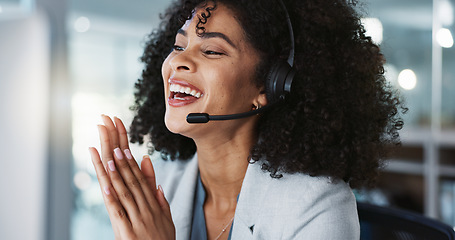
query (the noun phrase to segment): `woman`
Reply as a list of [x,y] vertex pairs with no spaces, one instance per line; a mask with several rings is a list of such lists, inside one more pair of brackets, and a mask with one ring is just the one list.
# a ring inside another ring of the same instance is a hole
[[[217,1],[181,1],[171,6],[165,15],[159,29],[151,34],[142,59],[146,66],[142,76],[136,85],[136,115],[130,128],[131,142],[142,142],[146,136],[165,161],[156,162],[154,168],[148,156],[143,157],[140,170],[128,148],[127,130],[119,119],[103,116],[104,125],[100,126],[101,157],[94,147],[90,150],[116,237],[122,239],[359,239],[359,227],[355,201],[351,188],[373,183],[385,153],[386,144],[398,144],[398,131],[402,125],[398,112],[402,107],[399,99],[383,77],[383,57],[378,48],[365,33],[354,8],[355,2],[342,0],[276,1],[221,0]],[[294,68],[296,73],[290,93],[275,101],[267,88],[270,69],[276,61],[284,61],[291,56],[294,42],[295,50]],[[268,109],[259,114],[241,119],[194,124],[187,123],[185,119],[189,113],[232,114],[260,109],[266,105]]]

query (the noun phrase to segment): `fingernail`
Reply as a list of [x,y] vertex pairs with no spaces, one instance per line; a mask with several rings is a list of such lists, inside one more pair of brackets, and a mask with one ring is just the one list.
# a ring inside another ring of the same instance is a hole
[[91,160],[93,163],[94,159],[92,151],[92,147],[89,147],[89,150],[88,148],[91,159]]
[[105,186],[104,189],[104,191],[106,195],[110,195],[110,192],[109,187]]
[[123,159],[123,155],[121,150],[119,149],[121,148],[115,148],[114,151],[116,157],[118,157],[116,158],[120,160]]
[[112,170],[112,172],[116,170],[115,165],[113,160],[109,160],[111,161],[108,161],[108,166],[110,170],[111,172]]
[[164,195],[165,195],[163,189],[161,185],[158,185],[158,188],[160,192]]
[[131,153],[129,149],[125,149],[124,152],[126,156],[128,159],[132,159],[133,158]]

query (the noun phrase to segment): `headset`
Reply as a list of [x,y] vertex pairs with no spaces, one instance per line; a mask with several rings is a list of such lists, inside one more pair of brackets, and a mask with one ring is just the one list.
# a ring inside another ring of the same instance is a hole
[[291,47],[287,61],[279,60],[273,64],[267,76],[267,79],[265,85],[266,96],[269,103],[273,104],[280,100],[284,100],[287,94],[291,93],[291,88],[292,82],[296,72],[295,68],[293,67],[294,63],[294,57],[295,47],[293,29],[292,24],[287,10],[282,0],[279,0],[280,3],[285,12],[289,30],[291,43]]
[[282,0],[279,1],[285,13],[290,35],[291,47],[287,61],[279,60],[273,64],[266,78],[265,88],[265,92],[268,103],[266,106],[247,112],[224,115],[210,115],[206,113],[192,113],[188,114],[186,119],[188,123],[207,123],[208,121],[219,120],[227,120],[243,118],[255,115],[265,111],[278,102],[284,100],[291,91],[292,84],[296,71],[294,67],[294,59],[295,49],[294,36],[292,24],[287,9]]

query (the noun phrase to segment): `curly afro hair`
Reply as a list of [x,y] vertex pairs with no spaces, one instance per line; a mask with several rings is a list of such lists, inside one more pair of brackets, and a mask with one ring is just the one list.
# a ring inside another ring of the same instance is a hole
[[[313,176],[328,176],[346,181],[354,188],[374,183],[390,146],[399,145],[400,141],[398,132],[402,127],[401,114],[406,111],[398,94],[384,78],[384,58],[379,49],[366,34],[355,9],[358,2],[342,0],[284,0],[293,26],[295,45],[295,66],[297,73],[293,82],[292,91],[286,99],[280,102],[261,115],[258,124],[258,140],[250,150],[251,162],[261,162],[263,170],[269,171],[272,177],[280,177],[284,173],[304,173]],[[285,61],[289,53],[290,43],[287,20],[284,10],[279,1],[220,0],[210,1],[212,8],[207,7],[208,1],[182,0],[171,5],[163,16],[161,25],[151,33],[141,60],[147,65],[136,85],[135,104],[131,109],[136,113],[130,129],[131,142],[143,143],[146,136],[154,149],[160,152],[163,159],[188,159],[194,155],[196,147],[192,139],[169,132],[164,123],[165,108],[161,65],[172,48],[177,31],[187,19],[191,18],[195,8],[203,7],[206,13],[198,15],[199,21],[196,31],[205,31],[203,25],[216,11],[216,4],[222,4],[232,10],[243,29],[246,37],[264,60],[259,64],[256,76],[258,86],[263,86],[273,59],[281,58]]]

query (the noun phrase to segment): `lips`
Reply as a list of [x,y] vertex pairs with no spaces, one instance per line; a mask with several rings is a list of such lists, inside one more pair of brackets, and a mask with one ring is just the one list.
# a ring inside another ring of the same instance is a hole
[[168,100],[169,105],[175,107],[185,106],[194,102],[201,98],[203,95],[202,91],[197,88],[194,86],[182,80],[170,79],[169,82],[170,86],[169,87],[170,92]]
[[171,94],[185,94],[196,98],[200,98],[202,94],[201,92],[197,90],[190,87],[177,84],[173,83],[175,84],[170,84],[170,90]]

